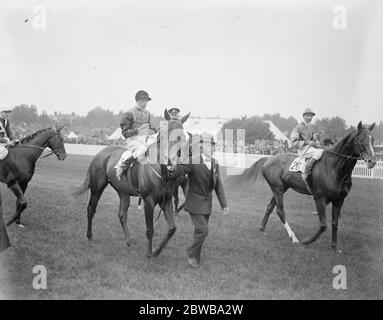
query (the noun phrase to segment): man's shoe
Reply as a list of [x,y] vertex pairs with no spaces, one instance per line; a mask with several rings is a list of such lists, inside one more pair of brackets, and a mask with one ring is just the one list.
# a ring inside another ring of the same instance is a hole
[[192,258],[188,257],[188,261],[189,265],[190,265],[195,268],[199,268],[200,266],[195,258]]

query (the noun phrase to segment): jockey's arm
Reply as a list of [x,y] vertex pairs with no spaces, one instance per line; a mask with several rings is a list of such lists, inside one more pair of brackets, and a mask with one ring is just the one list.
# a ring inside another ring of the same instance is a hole
[[319,136],[319,134],[315,134],[314,132],[314,137],[313,146],[316,148],[320,148],[322,147],[321,144]]
[[295,127],[292,132],[290,138],[291,142],[293,146],[294,147],[298,149],[302,149],[306,143],[306,141],[300,140],[299,139],[300,136],[299,127]]
[[132,114],[129,111],[122,116],[120,124],[122,134],[125,138],[129,138],[130,137],[138,134],[138,130],[132,128],[133,126],[134,119]]
[[3,138],[0,138],[0,143],[5,144],[10,144],[11,140],[5,137],[1,137]]
[[5,131],[6,129],[6,133],[10,141],[13,141],[14,139],[10,126],[9,120],[7,120],[6,126]]

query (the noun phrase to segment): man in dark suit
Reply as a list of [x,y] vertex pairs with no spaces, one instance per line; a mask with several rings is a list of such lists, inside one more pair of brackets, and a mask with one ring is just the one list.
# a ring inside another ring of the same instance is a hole
[[2,201],[1,192],[0,194],[0,252],[4,250],[10,246],[10,243],[5,225],[3,218],[2,209]]
[[196,152],[192,152],[191,163],[182,165],[182,170],[188,174],[189,182],[189,190],[186,198],[184,210],[188,212],[195,227],[194,236],[194,241],[187,251],[189,264],[195,267],[199,267],[200,263],[201,250],[204,242],[208,234],[208,223],[212,209],[212,192],[215,191],[223,211],[223,215],[229,212],[226,200],[218,163],[212,156],[215,144],[213,136],[205,134],[200,137]]

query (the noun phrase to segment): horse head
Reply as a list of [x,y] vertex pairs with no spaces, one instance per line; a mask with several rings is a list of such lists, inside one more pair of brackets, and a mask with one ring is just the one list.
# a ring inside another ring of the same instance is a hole
[[64,126],[63,125],[59,126],[57,125],[52,129],[54,130],[54,134],[49,137],[47,142],[47,146],[51,149],[53,153],[55,153],[58,159],[59,160],[63,160],[67,157],[66,151],[64,145],[64,138],[61,131],[62,130]]
[[185,132],[183,125],[186,122],[190,115],[190,112],[186,115],[180,119],[171,119],[171,118],[166,108],[164,112],[164,117],[167,121],[163,123],[160,129],[160,139],[161,159],[161,163],[166,165],[170,167],[170,171],[174,171],[174,170],[179,162],[180,155],[180,151],[182,148],[182,146],[186,144],[189,137]]
[[374,142],[374,138],[371,132],[376,124],[374,123],[369,126],[363,126],[362,122],[360,121],[357,127],[357,133],[356,137],[354,141],[354,146],[356,153],[365,161],[367,168],[372,169],[376,165],[376,161],[375,154],[373,146]]

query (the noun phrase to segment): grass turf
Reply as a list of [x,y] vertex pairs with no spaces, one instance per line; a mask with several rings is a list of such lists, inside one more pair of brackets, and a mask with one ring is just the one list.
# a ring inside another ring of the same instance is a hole
[[[159,257],[151,259],[145,257],[146,245],[144,212],[137,209],[136,198],[132,199],[128,217],[129,230],[133,241],[129,248],[125,245],[118,217],[118,196],[110,186],[106,189],[100,201],[93,223],[94,242],[89,242],[86,237],[86,207],[89,194],[75,200],[69,193],[83,182],[91,157],[70,155],[62,163],[52,157],[39,161],[35,174],[26,193],[28,207],[21,218],[26,225],[25,230],[13,225],[8,229],[13,246],[0,255],[0,298],[33,299],[266,299],[383,299],[383,232],[382,199],[383,181],[354,179],[353,188],[345,202],[339,224],[339,244],[343,251],[340,255],[333,252],[330,247],[331,239],[330,209],[327,210],[328,229],[317,242],[307,247],[291,243],[275,211],[270,217],[265,234],[258,230],[271,194],[265,183],[226,191],[231,213],[224,217],[215,198],[209,236],[203,248],[202,267],[196,271],[186,264],[186,249],[191,243],[193,228],[188,214],[183,211],[176,218],[177,232]],[[299,239],[310,236],[318,226],[318,218],[310,213],[315,210],[313,199],[288,191],[285,198],[285,206],[288,222]],[[32,270],[35,265],[44,265],[48,271],[48,290],[35,290],[32,286],[33,275]],[[347,272],[347,290],[335,290],[331,284],[335,275],[332,271],[335,265],[345,265]],[[15,209],[15,197],[5,186],[1,185],[5,220],[10,218]],[[166,223],[162,217],[155,226],[154,247],[166,232]]]

